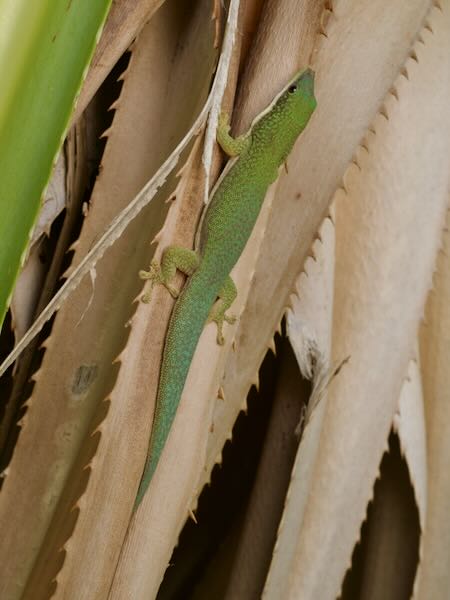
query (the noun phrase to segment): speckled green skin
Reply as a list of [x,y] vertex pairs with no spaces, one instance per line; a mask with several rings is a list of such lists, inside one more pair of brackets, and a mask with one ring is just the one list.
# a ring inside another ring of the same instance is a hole
[[136,506],[140,502],[147,489],[170,431],[199,338],[220,291],[241,254],[252,232],[269,186],[277,177],[279,168],[286,160],[296,140],[305,127],[316,106],[314,95],[314,76],[312,70],[307,69],[292,80],[269,107],[255,122],[247,134],[235,140],[227,135],[227,129],[218,139],[226,152],[238,155],[216,188],[201,225],[199,252],[200,256],[199,266],[187,281],[174,307],[167,333],[161,368],[156,408],[147,461],[136,499]]

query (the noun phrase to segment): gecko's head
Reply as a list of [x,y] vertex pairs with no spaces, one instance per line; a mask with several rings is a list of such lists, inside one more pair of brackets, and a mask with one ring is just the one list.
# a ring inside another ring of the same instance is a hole
[[316,107],[317,103],[314,94],[314,73],[311,69],[307,68],[296,75],[283,90],[276,102],[277,107],[281,113],[285,114],[292,124],[300,129],[297,134],[305,127]]
[[270,147],[275,161],[281,164],[289,154],[296,140],[307,124],[317,104],[314,94],[314,72],[309,68],[297,74],[283,89],[261,116],[254,129],[253,135],[264,139],[264,143]]

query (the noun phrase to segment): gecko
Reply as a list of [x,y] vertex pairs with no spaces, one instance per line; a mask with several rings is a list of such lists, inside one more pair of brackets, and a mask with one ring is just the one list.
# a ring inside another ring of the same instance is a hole
[[[229,116],[221,112],[216,136],[219,145],[230,158],[213,189],[199,226],[194,250],[170,245],[164,250],[160,262],[153,260],[148,271],[142,270],[139,274],[141,278],[150,281],[150,290],[144,294],[143,300],[149,303],[152,287],[162,283],[176,300],[169,322],[164,346],[157,393],[155,412],[146,461],[135,503],[136,508],[145,494],[159,461],[178,407],[196,347],[203,329],[208,322],[217,324],[217,343],[224,344],[223,328],[224,322],[232,324],[237,318],[227,313],[238,293],[230,274],[242,253],[252,232],[269,186],[277,179],[279,168],[285,163],[297,139],[306,126],[316,107],[314,92],[314,72],[308,68],[296,74],[263,112],[256,117],[247,133],[237,137],[230,136]],[[177,269],[188,277],[179,295],[172,283]]]

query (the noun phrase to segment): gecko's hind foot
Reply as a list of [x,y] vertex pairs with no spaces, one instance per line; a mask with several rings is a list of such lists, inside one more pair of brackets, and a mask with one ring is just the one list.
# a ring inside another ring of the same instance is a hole
[[238,318],[235,315],[225,314],[224,308],[213,308],[207,322],[212,322],[216,323],[217,327],[217,336],[216,338],[218,345],[224,345],[225,339],[223,333],[223,323],[226,322],[229,324],[234,324]]
[[237,318],[232,314],[228,314],[226,312],[235,300],[237,293],[236,286],[229,275],[225,280],[221,289],[218,295],[218,299],[211,309],[209,315],[208,322],[215,322],[217,325],[217,342],[220,346],[224,344],[223,327],[223,323],[226,322],[230,324],[234,324]]

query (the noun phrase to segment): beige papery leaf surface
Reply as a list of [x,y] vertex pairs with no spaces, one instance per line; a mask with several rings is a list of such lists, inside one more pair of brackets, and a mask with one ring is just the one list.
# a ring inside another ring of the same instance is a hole
[[[336,598],[339,593],[366,510],[398,405],[410,358],[414,356],[414,341],[421,320],[444,225],[448,201],[450,120],[446,97],[449,92],[450,8],[447,2],[440,8],[433,5],[417,24],[417,32],[412,40],[411,56],[398,66],[398,73],[391,82],[392,90],[385,98],[344,176],[342,189],[337,191],[334,199],[336,238],[332,349],[333,360],[351,357],[330,384],[320,438],[314,457],[302,449],[314,433],[314,416],[300,447],[265,593],[268,598],[278,595],[288,598]],[[422,513],[425,509],[423,483],[417,494]],[[313,476],[305,483],[311,459],[315,461]]]

